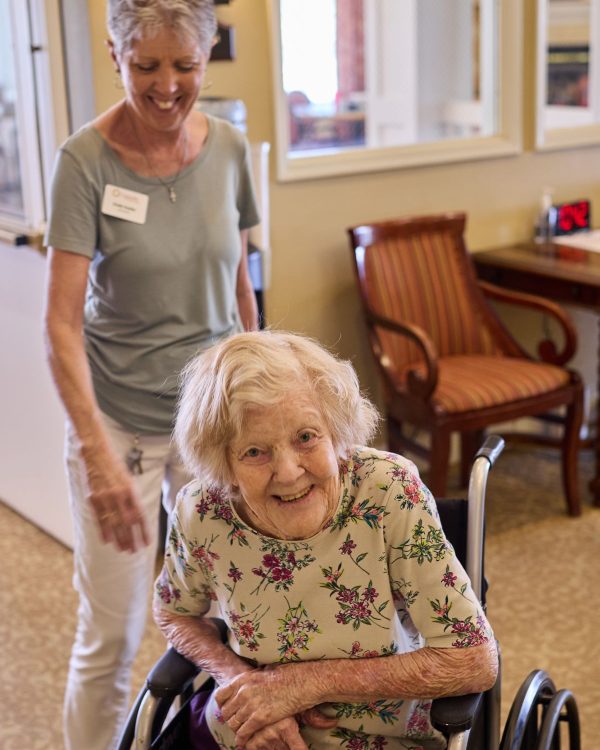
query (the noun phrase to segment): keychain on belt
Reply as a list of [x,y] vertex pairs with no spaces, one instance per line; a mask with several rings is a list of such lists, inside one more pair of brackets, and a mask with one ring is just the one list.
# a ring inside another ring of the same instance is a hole
[[127,454],[125,459],[127,467],[131,474],[135,475],[139,475],[143,474],[142,461],[143,452],[139,446],[139,435],[135,433],[133,444],[131,448]]

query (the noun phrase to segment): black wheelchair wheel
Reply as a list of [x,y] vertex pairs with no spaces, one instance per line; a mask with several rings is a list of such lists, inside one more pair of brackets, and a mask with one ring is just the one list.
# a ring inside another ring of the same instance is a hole
[[546,672],[542,670],[534,670],[526,679],[519,689],[511,707],[502,737],[499,750],[534,750],[541,727],[543,718],[543,711],[550,701],[556,690],[554,683]]
[[580,727],[579,716],[576,701],[571,691],[564,689],[556,692],[547,705],[535,748],[535,750],[560,750],[561,746],[560,735],[560,722],[568,722],[569,750],[580,750],[581,743],[580,738]]

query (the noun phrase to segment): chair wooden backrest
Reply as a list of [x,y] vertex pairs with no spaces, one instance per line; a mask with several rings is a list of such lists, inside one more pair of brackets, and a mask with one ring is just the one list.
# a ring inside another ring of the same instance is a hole
[[[368,310],[383,317],[417,326],[428,334],[439,356],[462,354],[501,354],[480,300],[471,263],[463,238],[465,215],[461,213],[415,219],[402,219],[349,229],[355,250],[356,267],[363,301]],[[405,337],[379,329],[379,339],[383,350],[400,371],[421,358],[417,346]]]

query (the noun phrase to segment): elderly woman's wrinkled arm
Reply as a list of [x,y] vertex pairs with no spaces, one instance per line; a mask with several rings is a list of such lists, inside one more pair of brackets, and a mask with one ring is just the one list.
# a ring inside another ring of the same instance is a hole
[[497,653],[495,643],[491,641],[482,645],[463,648],[436,648],[426,647],[413,652],[376,658],[331,660],[288,664],[241,676],[217,691],[216,698],[226,722],[234,715],[237,721],[236,740],[241,747],[263,726],[285,716],[294,715],[309,707],[330,702],[352,703],[356,702],[367,703],[377,700],[418,698],[423,699],[479,692],[488,689],[494,684],[497,674]]
[[203,670],[211,675],[219,685],[225,684],[239,675],[251,671],[255,668],[232,651],[223,641],[219,629],[214,621],[207,617],[176,615],[155,604],[153,611],[155,621],[171,645],[179,652]]
[[[192,616],[175,615],[155,604],[153,611],[155,621],[169,642],[176,650],[212,676],[219,685],[226,686],[231,680],[240,675],[258,670],[232,651],[222,640],[220,631],[215,622],[209,618]],[[252,750],[270,750],[274,747],[285,746],[290,750],[309,750],[300,735],[298,723],[292,714],[271,722],[266,722],[252,736]],[[303,712],[300,718],[305,723],[318,728],[335,727],[336,721],[322,716],[319,711],[311,709]],[[233,731],[237,726],[233,721]]]

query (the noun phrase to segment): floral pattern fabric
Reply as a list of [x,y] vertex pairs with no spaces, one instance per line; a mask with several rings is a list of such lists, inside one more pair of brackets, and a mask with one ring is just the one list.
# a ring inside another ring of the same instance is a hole
[[[412,463],[400,456],[360,447],[349,460],[341,463],[341,491],[338,506],[332,520],[315,537],[297,542],[268,538],[246,525],[236,513],[234,503],[223,489],[193,481],[182,490],[173,516],[164,567],[156,583],[155,597],[164,609],[183,615],[205,615],[212,605],[228,626],[229,646],[239,655],[263,665],[304,660],[377,658],[424,647],[462,648],[483,644],[493,635],[466,575],[440,525],[435,503]],[[338,719],[338,726],[330,730],[301,729],[304,738],[311,750],[431,750],[445,747],[444,739],[429,724],[430,702],[414,700],[379,700],[368,703],[329,704],[323,712]],[[221,720],[214,700],[208,707],[208,724],[217,742],[226,750],[235,748],[233,732]]]

